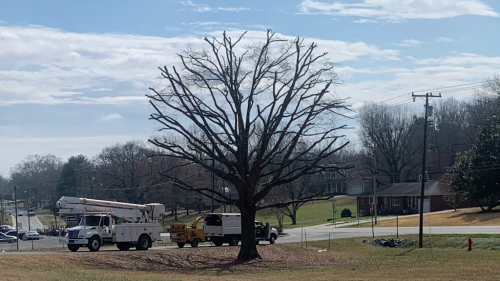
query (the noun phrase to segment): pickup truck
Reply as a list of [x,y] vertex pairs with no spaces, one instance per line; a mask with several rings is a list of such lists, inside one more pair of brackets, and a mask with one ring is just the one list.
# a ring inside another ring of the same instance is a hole
[[[206,216],[204,223],[204,234],[206,241],[210,241],[217,246],[221,246],[222,244],[227,243],[232,246],[237,246],[241,238],[241,214],[237,213],[213,213]],[[255,228],[256,244],[258,244],[262,241],[268,241],[273,245],[278,237],[278,232],[275,228],[271,228],[267,222],[265,225],[260,222],[255,222]]]

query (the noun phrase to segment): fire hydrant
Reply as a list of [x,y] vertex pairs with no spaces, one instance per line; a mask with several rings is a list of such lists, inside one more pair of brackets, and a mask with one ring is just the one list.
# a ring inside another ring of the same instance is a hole
[[469,236],[468,241],[468,251],[471,251],[472,249],[472,243],[473,243],[471,238]]

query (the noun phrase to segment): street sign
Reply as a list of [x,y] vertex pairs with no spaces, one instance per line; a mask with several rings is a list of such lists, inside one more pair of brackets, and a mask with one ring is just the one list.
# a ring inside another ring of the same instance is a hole
[[67,217],[66,218],[66,222],[76,222],[76,216],[69,216]]

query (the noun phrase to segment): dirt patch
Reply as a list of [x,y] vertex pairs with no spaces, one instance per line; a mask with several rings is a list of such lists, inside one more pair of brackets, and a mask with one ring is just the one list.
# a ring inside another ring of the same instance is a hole
[[255,272],[255,270],[273,270],[323,267],[334,263],[335,259],[329,253],[304,250],[284,245],[275,245],[271,246],[257,246],[262,259],[245,262],[239,262],[235,260],[240,247],[201,247],[196,249],[160,250],[117,252],[104,252],[94,253],[84,252],[44,255],[42,254],[23,258],[34,259],[30,264],[42,266],[46,264],[67,267],[78,265],[91,269],[144,271],[154,272],[177,271],[175,272],[211,271],[215,273],[220,272]]

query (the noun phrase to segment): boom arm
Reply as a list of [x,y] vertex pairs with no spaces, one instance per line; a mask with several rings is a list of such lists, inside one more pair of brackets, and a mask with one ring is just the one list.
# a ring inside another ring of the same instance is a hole
[[61,208],[60,213],[63,214],[81,214],[85,212],[96,213],[112,213],[114,216],[119,217],[131,222],[150,222],[155,221],[161,218],[165,211],[164,205],[156,203],[148,204],[132,204],[119,202],[82,198],[62,196],[56,203],[56,207]]

